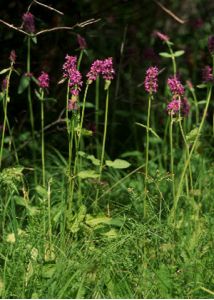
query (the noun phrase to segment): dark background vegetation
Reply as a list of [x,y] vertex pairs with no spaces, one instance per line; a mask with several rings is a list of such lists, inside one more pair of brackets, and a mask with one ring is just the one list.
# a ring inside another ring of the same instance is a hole
[[[162,5],[173,12],[186,23],[180,24],[160,7],[156,2],[150,0],[137,1],[121,0],[107,1],[99,0],[65,1],[51,1],[43,0],[42,2],[52,6],[63,12],[64,16],[59,15],[37,5],[32,5],[31,12],[35,15],[37,30],[59,26],[70,26],[93,18],[101,20],[84,28],[77,28],[72,31],[59,31],[39,36],[37,45],[33,45],[32,54],[32,71],[37,77],[42,68],[50,74],[51,81],[50,96],[56,97],[57,103],[47,103],[46,124],[55,121],[65,105],[65,89],[57,83],[62,76],[61,69],[66,54],[73,55],[79,55],[79,46],[76,39],[78,33],[86,39],[88,57],[84,56],[81,68],[82,73],[85,77],[92,60],[112,56],[116,70],[116,77],[111,87],[109,138],[107,151],[112,158],[129,149],[144,147],[137,142],[142,134],[142,129],[136,128],[135,121],[144,122],[146,117],[147,98],[142,83],[144,79],[146,68],[151,65],[156,65],[163,70],[160,84],[161,94],[164,95],[164,86],[167,76],[171,74],[170,62],[166,59],[159,57],[158,53],[167,50],[161,41],[154,37],[154,31],[158,30],[169,35],[174,44],[174,50],[185,50],[185,55],[178,59],[178,71],[183,83],[190,78],[195,85],[201,83],[201,68],[210,62],[207,46],[207,37],[213,33],[214,20],[213,15],[214,4],[210,1],[193,0],[175,1],[161,1]],[[23,35],[0,24],[0,68],[8,67],[8,57],[11,50],[15,49],[17,56],[16,68],[23,74],[26,69],[26,45]],[[25,94],[20,95],[16,93],[19,82],[18,76],[13,76],[11,87],[11,93],[14,99],[9,107],[9,111],[11,122],[17,132],[25,130],[30,127],[28,121],[27,98]],[[0,18],[17,26],[21,25],[21,18],[31,1],[0,1]],[[165,115],[166,99],[159,96],[154,105],[156,112],[156,127],[160,129]],[[46,137],[51,136],[50,141],[59,147],[59,143],[63,149],[63,143],[65,136],[65,130],[56,126],[46,132]],[[85,127],[93,128],[94,113],[93,109],[87,109]],[[37,129],[39,129],[39,105],[35,99],[34,108],[38,113],[38,124]],[[93,103],[94,99],[93,87],[88,100]],[[104,95],[100,94],[104,105]],[[52,135],[53,131],[60,134]]]

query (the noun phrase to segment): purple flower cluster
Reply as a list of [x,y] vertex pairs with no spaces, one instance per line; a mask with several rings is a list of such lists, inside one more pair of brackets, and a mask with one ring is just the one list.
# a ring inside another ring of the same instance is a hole
[[157,67],[149,67],[146,72],[146,78],[145,76],[144,86],[146,91],[151,94],[152,93],[156,93],[158,88],[158,79],[157,81],[158,72],[159,72]]
[[95,80],[96,80],[99,75],[102,75],[103,79],[111,81],[114,77],[115,71],[114,72],[112,57],[109,57],[109,58],[102,60],[97,60],[92,63],[90,70],[87,74],[86,76],[88,77],[88,82],[91,83]]
[[23,22],[23,26],[26,31],[30,33],[34,33],[35,31],[35,24],[34,15],[29,12],[27,12],[23,14],[22,18]]
[[208,39],[208,48],[211,55],[214,55],[214,34],[212,37],[211,35]]
[[49,88],[49,76],[46,72],[42,71],[40,76],[38,78],[38,82],[40,83],[38,83],[40,88]]
[[171,102],[167,105],[167,108],[168,114],[173,116],[180,113],[183,116],[188,116],[190,109],[190,105],[186,97],[179,99],[173,98]]
[[69,79],[69,85],[71,94],[75,96],[78,96],[81,89],[83,83],[82,81],[82,77],[81,73],[77,69],[77,58],[76,56],[72,56],[66,55],[65,60],[66,60],[64,64],[63,65],[63,77],[65,77]]
[[210,82],[212,82],[214,78],[213,79],[212,69],[211,67],[207,65],[207,66],[204,67],[202,71],[202,80],[207,83]]
[[158,31],[155,31],[154,34],[156,36],[160,39],[165,42],[169,41],[169,36],[166,35]]
[[169,87],[172,94],[178,96],[182,96],[184,93],[184,87],[181,83],[176,76],[175,76],[168,78],[168,79],[167,83]]

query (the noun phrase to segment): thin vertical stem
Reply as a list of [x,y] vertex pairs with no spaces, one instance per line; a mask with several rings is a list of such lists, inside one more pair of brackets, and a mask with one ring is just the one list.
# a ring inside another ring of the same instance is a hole
[[145,168],[145,183],[144,194],[145,192],[144,199],[144,217],[146,217],[147,203],[146,204],[147,194],[147,188],[148,174],[148,170],[149,152],[149,148],[150,138],[149,134],[150,122],[151,102],[152,98],[152,94],[150,94],[149,97],[148,105],[147,120],[146,137],[146,151]]
[[170,146],[170,170],[172,178],[172,188],[173,202],[175,198],[175,190],[174,173],[174,163],[173,142],[173,117],[171,116],[170,124],[169,129]]
[[[99,92],[100,80],[99,76],[97,76],[96,83],[95,101],[95,123],[96,133],[100,132],[99,131]],[[98,133],[96,136],[96,147],[97,157],[99,157],[99,146]]]
[[[105,115],[104,126],[103,139],[101,155],[99,171],[99,176],[98,181],[100,185],[101,179],[103,166],[104,162],[104,158],[106,142],[107,131],[108,121],[108,116],[109,98],[109,87],[106,92],[106,98]],[[95,203],[94,204],[95,208],[97,208],[99,193],[99,188],[98,186],[96,193]]]
[[42,153],[42,182],[44,188],[45,186],[46,181],[45,174],[45,152],[44,135],[44,92],[42,89],[41,100],[41,137]]

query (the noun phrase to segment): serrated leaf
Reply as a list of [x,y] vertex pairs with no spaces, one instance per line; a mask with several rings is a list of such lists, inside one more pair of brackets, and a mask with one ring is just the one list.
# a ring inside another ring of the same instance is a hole
[[2,69],[0,72],[0,76],[1,75],[9,71],[11,69],[9,68],[4,68],[6,69]]
[[172,58],[174,55],[171,54],[166,52],[163,52],[159,53],[160,56],[166,58]]
[[159,139],[161,139],[155,131],[151,128],[146,126],[146,125],[136,122],[136,124],[142,127],[147,129],[147,127],[149,131]]
[[183,55],[185,52],[184,50],[180,50],[175,52],[174,53],[174,57],[178,57]]
[[131,164],[128,161],[120,159],[116,159],[113,161],[109,160],[105,160],[107,161],[105,162],[108,167],[112,167],[116,169],[124,169],[128,168]]
[[22,94],[27,87],[29,86],[30,82],[30,77],[26,76],[23,75],[20,80],[20,81],[18,89],[18,94]]
[[98,178],[99,176],[99,174],[94,171],[96,170],[84,170],[86,171],[81,171],[76,175],[79,177],[83,179],[90,178]]

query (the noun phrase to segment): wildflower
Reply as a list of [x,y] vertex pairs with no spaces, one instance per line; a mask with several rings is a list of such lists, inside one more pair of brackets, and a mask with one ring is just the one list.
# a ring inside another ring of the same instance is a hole
[[82,77],[81,73],[76,69],[74,68],[70,70],[69,75],[69,87],[71,88],[70,90],[73,95],[78,96],[79,92],[81,89],[83,83],[82,81]]
[[183,116],[188,116],[190,109],[190,105],[186,97],[182,98],[180,98],[178,99],[175,95],[172,100],[167,106],[167,108],[168,114],[173,116],[177,114],[181,114]]
[[102,60],[95,60],[92,64],[90,70],[87,74],[88,79],[89,83],[92,83],[92,81],[96,80],[98,76],[99,76],[102,71]]
[[156,36],[162,40],[162,41],[167,42],[169,41],[169,36],[166,35],[158,31],[155,31],[154,34]]
[[168,114],[173,115],[174,115],[180,111],[181,107],[181,100],[179,99],[174,98],[167,106],[167,108]]
[[149,93],[156,93],[158,88],[157,75],[158,77],[158,68],[156,67],[151,67],[147,69],[146,74],[145,80],[144,82],[145,90]]
[[34,15],[29,12],[25,12],[27,13],[23,14],[22,18],[23,22],[23,26],[26,31],[30,33],[34,33],[35,31],[35,26]]
[[81,35],[77,34],[77,39],[80,49],[83,50],[86,48],[87,48],[87,44],[86,41]]
[[113,64],[112,57],[110,57],[102,61],[102,68],[101,72],[104,79],[110,81],[113,79],[115,72],[113,68]]
[[42,71],[40,76],[38,78],[39,83],[38,83],[40,88],[49,88],[49,76],[46,72]]
[[202,80],[205,82],[209,82],[213,81],[212,67],[211,69],[211,67],[207,65],[207,66],[204,67],[202,71]]
[[208,48],[211,55],[214,55],[214,35],[213,35],[209,37],[208,40]]
[[15,50],[12,50],[9,57],[11,63],[14,64],[15,64],[16,58],[16,54]]
[[176,76],[172,76],[174,77],[169,78],[167,82],[171,92],[173,95],[182,96],[184,93],[184,88],[183,86]]
[[99,75],[102,75],[103,79],[110,81],[113,79],[115,72],[113,66],[112,56],[108,58],[103,60],[97,60],[92,63],[90,70],[87,74],[86,76],[88,77],[88,82],[91,83],[95,80],[96,80]]
[[77,61],[77,57],[75,56],[71,56],[67,54],[65,58],[66,61],[65,62],[63,65],[63,77],[68,77],[69,79],[69,75],[72,69],[76,68]]

